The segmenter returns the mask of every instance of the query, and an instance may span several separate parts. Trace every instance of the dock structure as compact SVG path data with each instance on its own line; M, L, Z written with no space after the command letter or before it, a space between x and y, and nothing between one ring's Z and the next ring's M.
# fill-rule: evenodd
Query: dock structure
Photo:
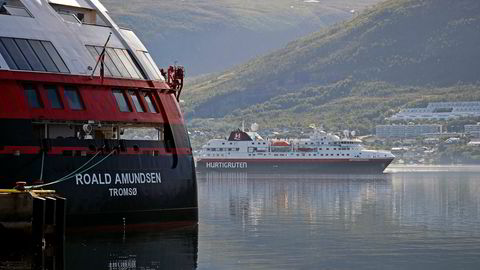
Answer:
M56 269L64 269L65 216L66 199L57 195L54 190L25 190L22 183L14 189L0 189L0 232L2 239L8 239L6 244L10 244L8 242L20 240L27 240L24 244L26 248L31 251L32 257L32 269L51 269L51 265Z

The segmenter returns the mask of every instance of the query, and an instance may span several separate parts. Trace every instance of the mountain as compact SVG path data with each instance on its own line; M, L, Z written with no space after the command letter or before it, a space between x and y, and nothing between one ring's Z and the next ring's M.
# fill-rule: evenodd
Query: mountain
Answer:
M365 133L373 132L375 124L384 122L386 117L402 108L425 104L429 101L468 100L480 100L480 0L390 0L369 9L352 19L290 43L284 48L222 73L204 77L191 83L184 92L185 108L193 126L209 126L209 118L215 118L216 125L232 123L239 123L241 119L257 122L266 127L295 126L306 126L310 123L322 123L330 128L338 129L353 128Z
M110 13L120 25L133 29L145 43L150 52L161 66L167 66L173 64L176 60L180 64L185 65L189 76L221 71L273 50L285 46L288 42L319 30L324 27L352 17L352 10L358 10L382 0L261 0L161 0L101 0Z

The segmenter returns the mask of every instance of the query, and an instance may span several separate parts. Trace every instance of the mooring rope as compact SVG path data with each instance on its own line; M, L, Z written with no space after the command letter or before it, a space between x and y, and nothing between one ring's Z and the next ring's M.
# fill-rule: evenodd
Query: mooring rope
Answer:
M42 155L41 166L40 176L39 180L43 180L44 165L45 155L45 151L42 151Z
M30 189L39 188L56 184L63 182L72 178L78 173L82 174L83 173L95 167L101 163L110 156L117 150L115 149L114 149L106 156L100 160L96 163L84 170L80 172L77 172L80 170L93 160L101 151L99 151L91 158L85 163L81 166L72 172L63 177L51 182L43 184L37 185L25 186L25 189Z

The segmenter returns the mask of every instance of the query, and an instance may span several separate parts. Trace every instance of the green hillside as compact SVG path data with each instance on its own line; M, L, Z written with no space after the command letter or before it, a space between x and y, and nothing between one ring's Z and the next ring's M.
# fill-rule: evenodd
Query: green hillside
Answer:
M208 118L217 118L216 123L225 123L239 122L243 119L261 123L265 127L294 126L306 126L310 123L323 123L328 129L355 129L363 133L373 132L374 125L401 108L424 104L429 101L458 100L480 100L480 0L393 0L378 5L366 11L349 21L300 39L277 51L231 70L192 82L184 92L185 108L193 126L205 126Z
M307 3L299 0L199 0L194 1L188 0L181 1L177 0L101 0L119 24L134 30L146 44L152 54L161 66L166 66L172 64L176 61L186 66L188 75L195 75L208 73L214 71L221 71L275 49L285 46L288 42L317 31L321 28L352 17L351 10L358 10L382 0L325 0Z

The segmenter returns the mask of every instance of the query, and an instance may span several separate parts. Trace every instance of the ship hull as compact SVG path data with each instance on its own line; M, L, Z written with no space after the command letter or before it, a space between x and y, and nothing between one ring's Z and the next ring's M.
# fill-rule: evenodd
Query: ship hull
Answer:
M376 174L383 173L384 169L394 160L389 158L387 159L339 159L335 160L331 159L227 159L199 159L196 164L198 171L236 171L259 172L268 172L303 173L336 174L350 174L354 173L371 174Z
M196 196L196 182L192 156L178 156L176 167L172 169L173 157L121 156L112 155L90 170L81 173L73 174L71 178L44 188L56 190L59 195L67 198L67 225L72 226L118 226L137 224L176 223L181 224L194 223L198 220ZM8 155L1 155L0 162L10 168L10 175L3 179L3 187L13 188L14 183L8 183L7 179L24 180L37 179L41 169L41 154L35 155L22 155L15 157ZM79 157L68 157L56 155L46 155L44 159L44 179L58 180L67 175L87 162L93 156ZM98 155L89 165L99 161L107 155Z
M191 149L186 147L169 149L160 141L108 140L79 140L74 138L52 139L40 141L26 135L32 134L30 121L13 120L0 122L5 128L19 132L0 134L0 139L4 144L0 146L0 163L2 167L0 174L0 188L13 188L16 181L24 181L33 186L41 178L44 184L51 184L40 188L53 190L67 199L67 223L68 227L103 226L107 228L127 228L137 225L162 225L170 226L195 224L198 220L196 175ZM178 144L182 141L183 127L177 125L176 130Z

